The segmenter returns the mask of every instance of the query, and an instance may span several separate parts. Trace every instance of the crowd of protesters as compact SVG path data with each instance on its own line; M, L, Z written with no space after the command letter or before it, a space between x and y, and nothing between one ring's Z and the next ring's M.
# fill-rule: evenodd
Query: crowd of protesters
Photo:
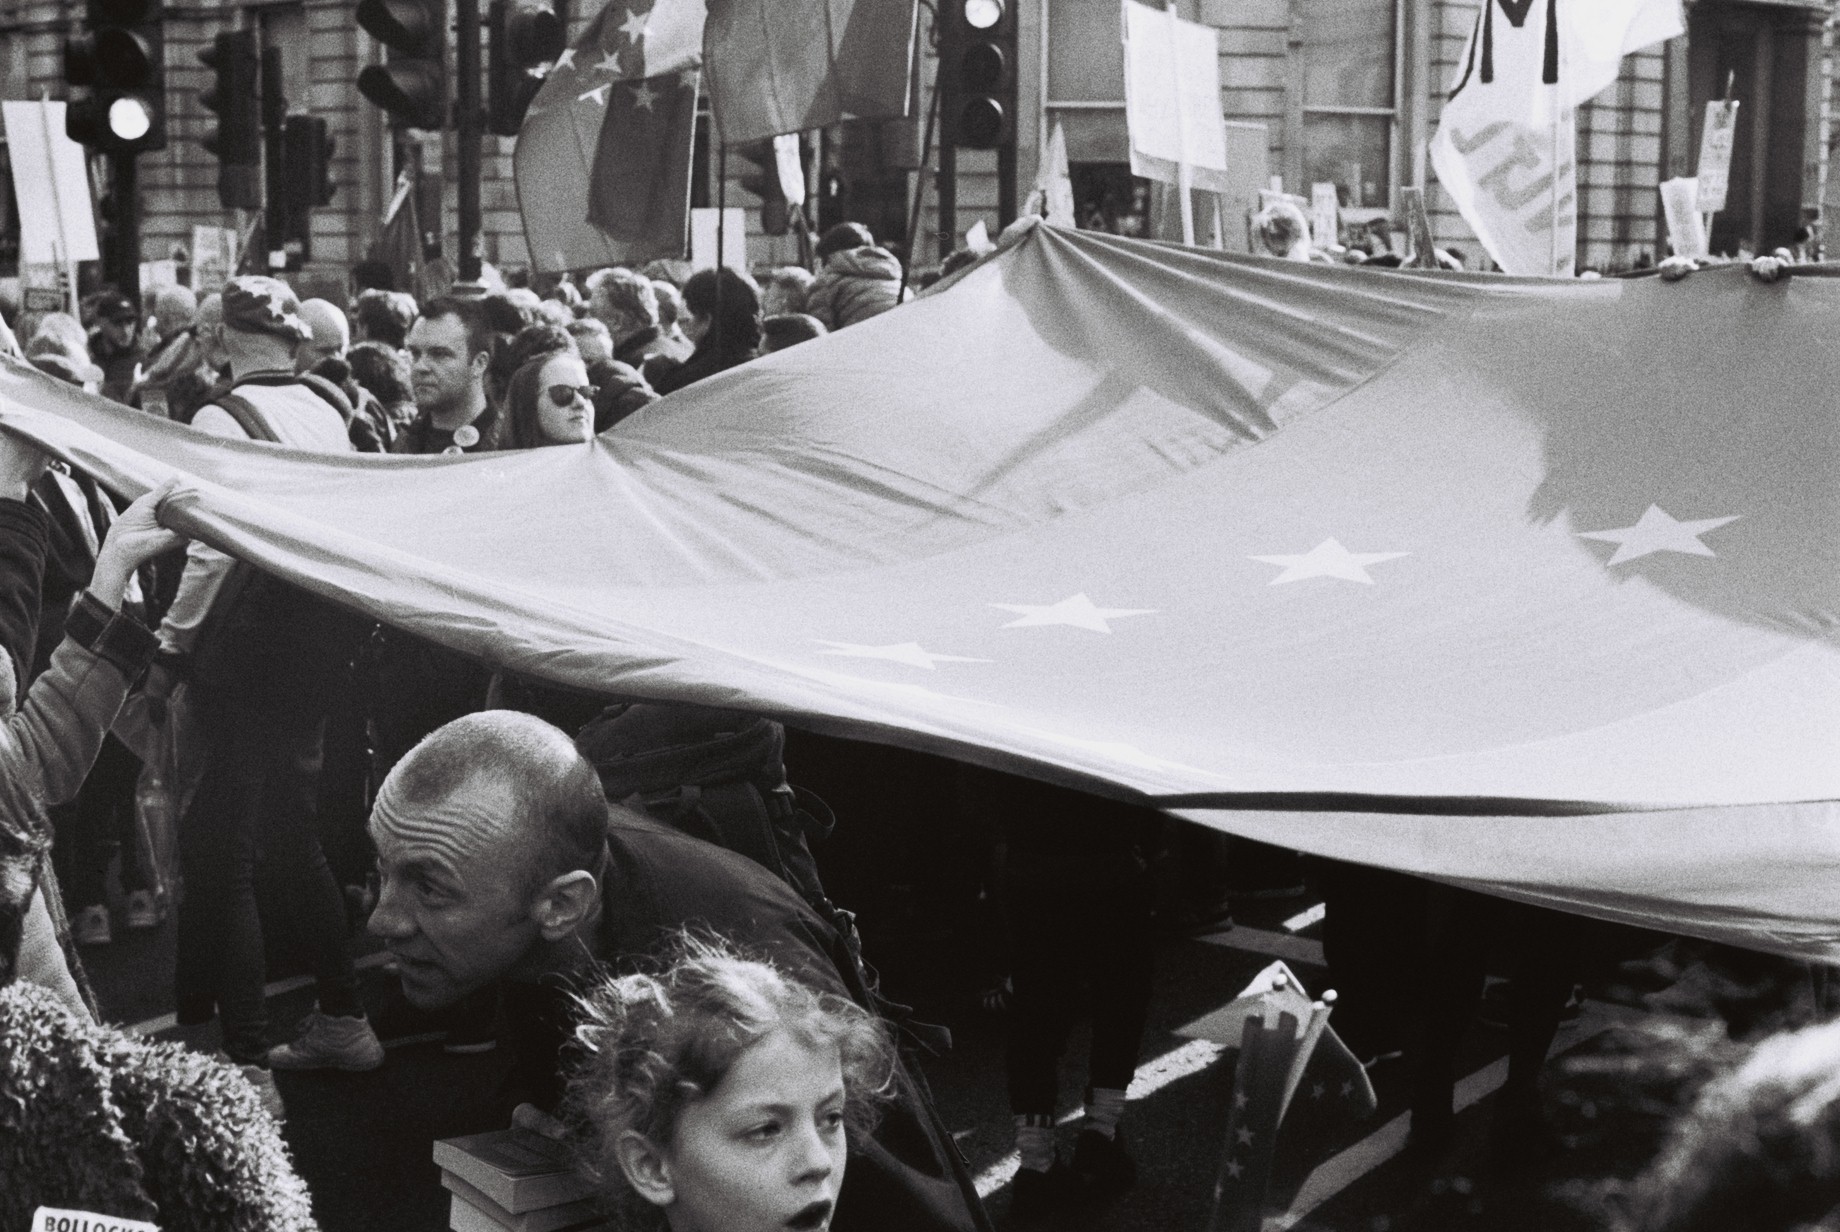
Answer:
M852 931L757 862L661 823L613 795L599 760L641 713L627 701L541 685L384 626L159 528L157 493L130 504L9 438L0 442L0 914L0 986L19 980L50 1001L0 1002L0 1034L53 1004L91 1056L129 1055L98 1019L79 953L176 916L178 1022L218 1022L225 1109L265 1117L246 1141L227 1131L214 1150L256 1158L258 1226L298 1226L301 1203L273 1129L286 1117L273 1069L373 1070L386 1063L385 1041L413 1028L459 1052L505 1046L517 1054L506 1114L538 1132L578 1135L624 1226L981 1229L990 1221L864 966ZM603 270L547 289L464 287L426 298L369 286L341 306L263 277L237 277L204 298L167 286L140 305L113 293L15 323L25 361L53 378L206 433L315 451L442 455L583 445L662 399L756 358L895 311L912 293L899 258L858 223L844 223L817 242L815 268L688 270L681 261ZM1034 1222L1130 1190L1137 1172L1121 1124L1146 1025L1158 918L1226 925L1222 887L1200 876L1221 849L1151 812L928 758L914 809L968 817L1001 840L983 881L1003 903L987 1002L1009 1015L1008 1078L1019 1163L1010 1214ZM1511 974L1509 1071L1495 1130L1510 1151L1526 1151L1541 1131L1537 1078L1585 971L1583 931L1571 918L1370 870L1242 848L1239 871L1275 859L1243 892L1295 894L1306 876L1327 902L1326 959L1344 1002L1335 1024L1369 1066L1407 1055L1414 1149L1431 1158L1455 1136L1455 1064L1491 968ZM1756 1199L1749 1154L1722 1146L1733 1108L1794 1105L1753 1130L1823 1195L1791 1206L1805 1222L1840 1208L1840 1174L1824 1149L1783 1147L1840 1124L1831 1028L1774 1043L1710 1088L1656 1167L1632 1226L1683 1229ZM150 725L188 723L195 746L183 775L153 785L178 812L177 893L170 893L137 819L150 776L110 727L132 689ZM307 955L317 1003L293 1039L271 1043L263 921L280 921ZM867 827L874 754L793 734L793 774L823 780ZM1084 1108L1065 1146L1057 1131L1060 1068L1084 987L1093 990ZM400 988L380 1022L360 998L352 929L363 920L389 953ZM1254 222L1272 256L1388 265L1366 245L1332 256L1310 250L1301 213L1274 207ZM721 1137L768 1105L775 1110L773 1157L724 1149ZM133 1063L198 1085L202 1060L172 1051ZM70 1181L120 1216L144 1215L145 1200ZM1158 866L1197 882L1159 901ZM747 724L682 708L665 723ZM177 1100L187 1084L168 1075L147 1099ZM123 911L110 911L107 873L116 859Z

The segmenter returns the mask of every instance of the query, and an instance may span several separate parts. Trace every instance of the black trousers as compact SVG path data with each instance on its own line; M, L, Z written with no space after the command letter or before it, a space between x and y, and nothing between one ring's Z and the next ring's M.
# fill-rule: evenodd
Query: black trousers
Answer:
M110 860L117 850L121 852L120 879L124 893L147 888L147 880L139 858L135 828L135 795L142 763L112 735L104 739L98 757L74 801L51 810L56 837L54 859L66 902L72 911L106 902L105 877Z
M206 1021L215 1005L229 1056L245 1063L266 1056L265 951L257 872L262 866L261 892L306 954L324 1012L343 1015L360 1013L342 893L318 841L316 807L323 726L342 664L348 660L356 632L348 615L279 586L239 604L237 613L211 635L216 638L192 685L192 699L208 742L205 767L196 796L180 823L180 856L186 891L178 915L177 995L180 1021Z
M1090 987L1092 1027L1087 1086L1122 1090L1129 1085L1138 1061L1152 989L1153 956L1150 883L1142 862L1127 855L1105 870L1089 868L1076 877L1062 869L1018 867L1018 852L1012 850L1003 885L1011 944L1013 996L1007 1069L1011 1108L1014 1113L1050 1115L1055 1111L1059 1086L1059 1067L1070 1029L1080 1013L1083 989Z

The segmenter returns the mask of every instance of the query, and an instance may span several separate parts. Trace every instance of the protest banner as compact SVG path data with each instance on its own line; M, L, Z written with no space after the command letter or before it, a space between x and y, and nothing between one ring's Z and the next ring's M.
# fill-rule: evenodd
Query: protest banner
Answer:
M1229 191L1225 128L1220 102L1218 34L1214 27L1181 20L1172 10L1151 9L1132 0L1123 0L1126 110L1132 173L1176 185L1181 209L1183 243L1194 244L1193 189L1219 194Z
M75 312L75 263L99 259L89 180L83 148L65 135L65 102L0 102L9 151L20 229L19 260L23 271L26 266L52 266L69 297L68 306Z

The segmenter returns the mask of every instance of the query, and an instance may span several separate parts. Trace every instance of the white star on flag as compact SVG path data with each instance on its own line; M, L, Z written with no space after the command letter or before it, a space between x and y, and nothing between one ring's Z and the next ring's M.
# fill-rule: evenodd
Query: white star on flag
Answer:
M1236 1136L1239 1143L1243 1145L1252 1145L1255 1135L1251 1130L1241 1126L1236 1132Z
M644 35L648 22L648 14L634 10L628 9L626 18L618 27L630 42L637 43Z
M1334 578L1372 585L1373 581L1365 567L1410 555L1404 552L1368 553L1352 553L1332 537L1305 554L1252 556L1248 559L1285 567L1283 572L1271 580L1270 585L1279 585L1319 577Z
M1651 504L1634 526L1595 532L1577 532L1578 537L1618 544L1618 548L1607 561L1607 565L1615 565L1663 551L1712 557L1717 554L1698 539L1703 534L1737 520L1740 515L1685 521L1677 520L1656 505Z
M566 48L557 57L552 67L552 71L561 71L574 68L575 48Z
M1063 625L1108 634L1112 632L1107 621L1138 615L1155 613L1155 609L1108 609L1095 606L1084 592L1050 605L990 604L994 608L1018 614L1019 619L1006 623L1003 628L1033 627Z
M1242 1178L1244 1167L1239 1161L1230 1158L1225 1165L1226 1170L1231 1178L1236 1180Z
M651 111L659 93L652 89L647 82L642 81L635 87L634 96L634 104L639 109Z
M821 653L828 655L884 660L934 671L937 662L989 662L991 660L928 652L915 642L875 646L832 641L819 639L819 644L832 648Z
M617 52L607 51L596 66L599 71L611 73L618 73L620 69L620 58Z
M578 101L592 99L598 106L605 106L611 83L602 83L602 84L578 95Z

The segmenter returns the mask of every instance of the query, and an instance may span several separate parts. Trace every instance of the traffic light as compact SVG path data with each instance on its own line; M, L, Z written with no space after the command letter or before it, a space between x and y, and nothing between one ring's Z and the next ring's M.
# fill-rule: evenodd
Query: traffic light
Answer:
M280 247L287 255L287 267L296 268L310 257L311 210L330 204L336 191L330 177L330 162L335 146L326 120L322 117L296 114L286 117L281 144L281 159L283 192L280 214Z
M566 47L567 15L566 0L550 5L523 0L493 0L488 15L488 131L505 136L517 136L529 105L540 88L545 74Z
M358 25L384 45L389 54L385 64L364 67L357 80L360 92L399 124L412 128L435 130L445 128L449 115L445 61L447 14L445 0L361 0L355 14Z
M1017 39L1014 0L946 0L941 45L944 143L955 148L996 149L1014 143L1017 105Z
M772 138L761 141L735 147L732 151L744 164L738 179L741 186L760 199L762 231L768 235L785 235L791 226L788 203L782 188L778 168L776 149Z
M219 161L218 191L221 204L227 208L259 208L261 204L261 112L258 94L260 63L256 32L250 29L217 33L211 47L199 52L197 57L215 73L212 88L199 94L201 105L217 116L216 126L201 142Z
M283 160L290 192L306 203L308 209L330 205L337 189L330 179L331 161L336 143L330 135L328 122L319 116L293 115L286 118L283 145Z
M65 41L65 76L70 85L90 88L90 97L69 104L66 115L66 135L81 144L109 153L135 154L165 147L166 111L164 73L163 0L87 0L87 36Z

